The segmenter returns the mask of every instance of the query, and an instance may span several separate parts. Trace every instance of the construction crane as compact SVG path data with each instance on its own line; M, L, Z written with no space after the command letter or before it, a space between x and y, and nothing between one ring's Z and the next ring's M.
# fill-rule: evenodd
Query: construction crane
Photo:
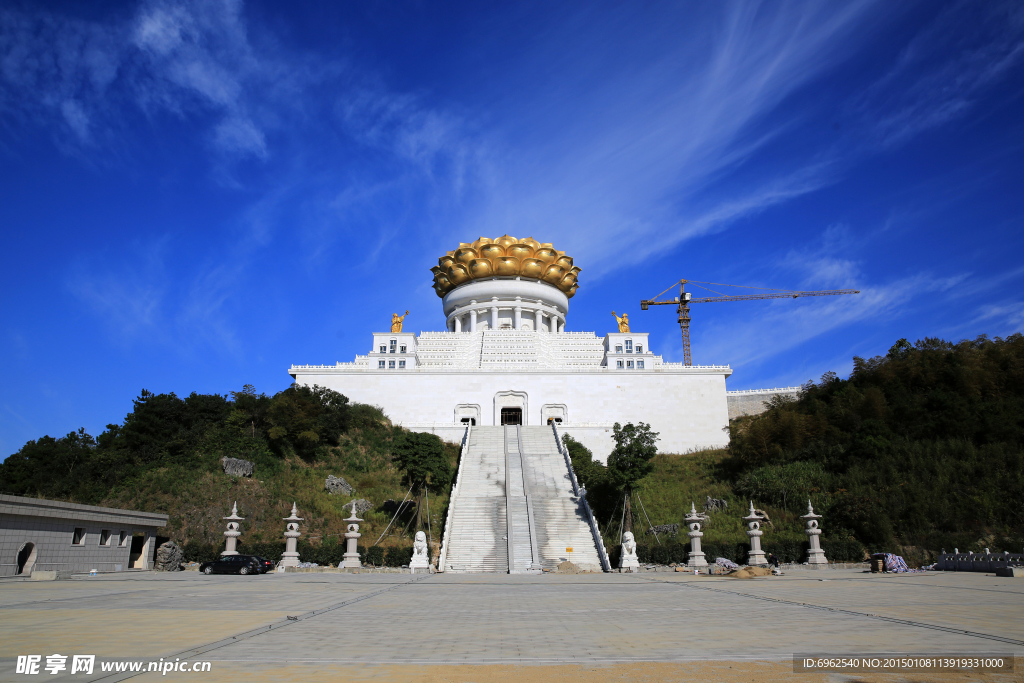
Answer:
M757 287L750 287L681 279L653 298L641 301L641 310L648 310L651 305L676 305L682 336L684 355L684 365L692 366L689 329L690 325L689 304L694 303L702 303L787 298L796 298L810 296L826 296L850 294L860 294L859 290L842 289L838 290L803 291L785 290ZM774 293L757 293L733 295L723 294L702 285L711 285L723 287L741 287L745 289L764 290ZM686 292L685 287L689 282L716 295L707 297L693 298L690 292ZM668 299L662 298L677 285L680 287L679 296Z

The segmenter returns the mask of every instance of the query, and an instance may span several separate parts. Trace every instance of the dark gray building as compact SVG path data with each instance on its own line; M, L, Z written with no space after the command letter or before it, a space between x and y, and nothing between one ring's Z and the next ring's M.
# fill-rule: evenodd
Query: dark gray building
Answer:
M87 572L93 569L103 572L153 568L156 530L167 524L167 515L0 494L0 576L28 575L35 571Z

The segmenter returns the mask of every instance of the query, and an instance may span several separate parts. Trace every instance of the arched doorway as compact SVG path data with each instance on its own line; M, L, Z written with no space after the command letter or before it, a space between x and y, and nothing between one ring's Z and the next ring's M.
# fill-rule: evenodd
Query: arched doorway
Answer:
M37 552L35 543L27 542L18 550L17 561L18 574L31 574L34 565L36 560Z

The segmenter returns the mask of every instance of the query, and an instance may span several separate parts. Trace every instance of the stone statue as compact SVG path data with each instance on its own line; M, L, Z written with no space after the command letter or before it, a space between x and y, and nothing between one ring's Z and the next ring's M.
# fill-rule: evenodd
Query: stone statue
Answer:
M404 319L409 313L407 309L404 316L398 316L397 314L393 314L392 318L391 331L393 333L401 333L402 331Z
M622 541L619 566L621 571L626 572L633 572L638 570L639 564L637 553L637 546L632 532L625 532Z
M412 558L409 565L411 573L415 573L417 569L428 569L427 544L426 536L423 531L418 531L415 535Z
M630 333L628 316L626 312L620 317L616 315L615 311L612 311L612 315L617 319L618 328L620 333Z

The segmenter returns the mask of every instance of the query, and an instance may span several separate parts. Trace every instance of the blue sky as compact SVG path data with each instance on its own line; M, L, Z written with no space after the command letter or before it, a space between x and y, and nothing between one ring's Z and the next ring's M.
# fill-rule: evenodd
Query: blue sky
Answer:
M442 253L479 236L532 236L568 252L583 269L567 329L607 333L623 310L668 360L682 360L678 328L669 306L641 312L638 304L681 278L790 289L858 288L860 296L693 306L693 362L732 365L731 389L794 385L830 370L848 374L852 357L883 354L897 338L1004 336L1024 329L1024 195L1022 191L1024 6L1016 2L412 3L352 2L307 3L159 2L5 3L0 10L0 233L2 237L0 451L12 454L28 439L121 421L139 390L225 393L249 383L270 394L288 386L291 363L333 363L369 351L371 332L386 329L391 313L411 310L407 330L443 330L443 318L428 270Z

